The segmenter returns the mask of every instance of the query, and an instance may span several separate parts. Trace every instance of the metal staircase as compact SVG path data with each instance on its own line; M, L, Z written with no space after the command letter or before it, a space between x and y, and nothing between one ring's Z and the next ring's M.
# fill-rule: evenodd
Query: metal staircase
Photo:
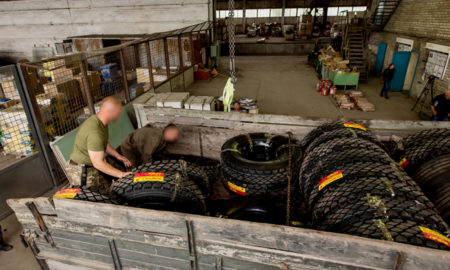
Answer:
M360 71L360 81L367 81L368 77L368 66L367 49L366 51L367 43L367 31L365 30L365 26L355 25L348 25L346 28L344 42L345 40L344 49L344 53L345 59L349 60L351 66L356 66L359 73Z
M341 24L345 26L345 28L343 40L342 53L345 59L349 60L351 66L356 66L358 71L360 74L360 81L367 81L369 73L368 48L367 49L369 35L371 31L379 31L383 29L397 8L401 0L379 0L372 2L372 7L367 12L363 21L353 25L348 15L348 13L343 16Z
M378 0L378 3L373 3L373 8L369 11L370 13L368 17L369 18L368 23L370 25L375 29L373 30L382 30L386 25L397 8L401 0Z

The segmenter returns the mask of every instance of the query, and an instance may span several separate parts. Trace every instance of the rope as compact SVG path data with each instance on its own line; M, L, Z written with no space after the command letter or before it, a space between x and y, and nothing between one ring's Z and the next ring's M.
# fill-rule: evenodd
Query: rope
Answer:
M182 186L183 179L188 179L187 169L187 165L186 161L182 160L179 160L179 164L180 166L181 172L183 175L183 177L182 176L180 173L176 173L175 176L175 186L173 194L171 199L170 202L174 202L176 198L178 189L183 187Z
M292 162L291 139L292 133L290 132L288 132L288 154L289 156L288 163L287 180L288 178L287 195L286 214L286 225L288 226L290 223L290 207L291 201L290 203L291 192L291 188L292 168Z

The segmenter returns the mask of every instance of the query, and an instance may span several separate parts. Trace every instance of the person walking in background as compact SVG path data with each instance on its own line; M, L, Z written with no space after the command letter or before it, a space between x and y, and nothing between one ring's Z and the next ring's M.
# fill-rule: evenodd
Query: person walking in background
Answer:
M384 95L385 98L388 99L388 94L390 82L391 82L394 75L395 69L395 68L394 64L391 63L388 68L385 69L383 73L383 87L380 93L381 98Z

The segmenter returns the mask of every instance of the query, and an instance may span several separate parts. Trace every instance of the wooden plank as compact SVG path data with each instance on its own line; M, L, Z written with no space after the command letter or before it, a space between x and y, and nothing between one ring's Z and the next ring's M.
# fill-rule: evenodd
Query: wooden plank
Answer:
M156 211L149 211L145 209L132 208L123 206L96 203L91 203L84 201L78 201L66 199L55 198L56 211L59 218L66 221L70 221L114 228L139 230L158 233L184 236L185 228L185 215L170 215L162 214L170 212Z
M332 119L318 118L308 118L297 116L262 114L231 113L212 111L202 111L168 108L144 107L144 110L148 117L156 115L168 117L166 119L173 119L176 117L185 117L196 118L198 123L202 123L202 125L208 125L214 127L214 120L224 120L252 123L282 125L312 127L316 127L321 124L332 121ZM434 128L450 128L450 123L446 122L418 121L384 120L354 120L363 124L367 127L371 129L376 133L381 130L402 131L413 132L419 130ZM202 121L206 119L211 121Z
M254 248L259 247L276 250L280 252L290 252L327 261L332 261L339 264L370 268L389 269L393 267L397 252L404 252L408 258L405 262L405 269L448 269L448 262L450 258L450 252L424 248L378 240L367 239L348 235L274 225L191 215L185 214L134 208L129 207L69 200L56 198L55 203L58 217L64 220L123 229L135 229L153 232L181 235L185 232L184 221L188 219L193 221L195 240L200 241L217 242L225 244L236 244Z
M56 215L56 212L50 198L44 197L37 197L39 198L35 198L13 199L9 199L8 198L7 203L16 214L31 214L30 210L27 208L26 203L30 202L34 202L41 215Z

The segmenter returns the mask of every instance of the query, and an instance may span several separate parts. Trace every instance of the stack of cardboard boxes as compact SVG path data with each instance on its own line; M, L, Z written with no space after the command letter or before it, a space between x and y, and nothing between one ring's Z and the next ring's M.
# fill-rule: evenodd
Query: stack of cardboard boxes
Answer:
M84 105L83 96L78 81L73 77L80 73L80 60L79 55L75 54L60 59L45 61L43 62L44 74L50 82L44 84L43 86L45 94L56 95L54 94L60 93L64 95L65 101L69 104L72 110L76 110L81 109Z
M313 26L313 19L312 15L303 15L299 17L298 18L298 35L300 39L302 39L306 40L310 38L311 38L312 34Z

